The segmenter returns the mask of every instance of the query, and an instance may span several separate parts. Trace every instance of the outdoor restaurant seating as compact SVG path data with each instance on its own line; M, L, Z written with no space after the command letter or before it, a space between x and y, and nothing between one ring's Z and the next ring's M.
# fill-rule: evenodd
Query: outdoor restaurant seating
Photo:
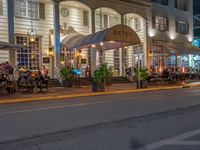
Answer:
M44 77L44 75L40 73L42 71L32 72L30 71L25 68L20 68L17 70L18 74L16 78L14 75L14 69L8 62L1 64L0 65L0 94L12 94L16 92L16 91L21 92L28 92L28 93L41 91L44 89L47 91L48 91L48 84L49 78L46 73Z

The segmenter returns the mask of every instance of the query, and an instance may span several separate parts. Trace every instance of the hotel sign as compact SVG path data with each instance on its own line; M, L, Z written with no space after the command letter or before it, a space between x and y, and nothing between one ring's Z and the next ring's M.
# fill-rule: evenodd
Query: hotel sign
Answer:
M129 27L125 25L117 25L111 28L110 29L107 34L105 38L106 41L114 41L119 42L130 43L134 45L139 44L141 43L139 38L135 31Z

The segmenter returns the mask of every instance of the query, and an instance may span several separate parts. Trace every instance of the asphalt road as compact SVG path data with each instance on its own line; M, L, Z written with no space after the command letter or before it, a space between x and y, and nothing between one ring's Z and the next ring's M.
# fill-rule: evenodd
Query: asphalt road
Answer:
M122 94L105 96L89 97L56 101L37 102L5 105L0 105L0 150L200 150L200 88L191 88L189 89L183 89L162 91Z

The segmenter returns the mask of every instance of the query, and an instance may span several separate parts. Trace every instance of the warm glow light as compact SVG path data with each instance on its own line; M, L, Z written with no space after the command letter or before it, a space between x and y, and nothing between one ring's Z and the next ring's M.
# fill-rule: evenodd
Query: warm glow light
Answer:
M168 37L169 35L170 40L175 40L176 38L176 36L175 31L169 31Z
M193 41L193 38L190 34L188 37L188 41L191 42Z
M172 40L176 39L175 38L174 34L173 36L172 34L169 38Z
M162 73L163 71L163 69L161 65L159 68L159 72Z
M183 65L182 69L182 73L185 73L186 71L186 69Z
M92 48L95 48L97 46L94 44L93 43Z
M148 33L148 34L150 37L154 37L155 35L155 30L154 32L151 28Z
M32 36L30 39L31 42L34 42L35 40L34 36L33 38Z
M103 46L104 44L105 43L101 42L100 45Z

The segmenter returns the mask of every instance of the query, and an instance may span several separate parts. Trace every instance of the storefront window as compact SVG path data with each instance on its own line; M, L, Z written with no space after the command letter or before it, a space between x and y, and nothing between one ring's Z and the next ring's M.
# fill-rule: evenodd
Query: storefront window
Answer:
M176 56L174 55L170 56L168 56L167 62L167 66L170 67L176 67Z
M40 62L40 47L39 49L40 42L39 38L36 38L34 42L33 42L27 39L29 38L25 36L16 36L16 44L25 45L26 45L26 48L21 49L17 51L17 63L18 67L25 67L30 70L39 70Z
M194 67L200 69L200 55L193 55Z
M189 67L189 56L187 55L182 55L181 58L181 66L184 67L182 66L186 67Z

